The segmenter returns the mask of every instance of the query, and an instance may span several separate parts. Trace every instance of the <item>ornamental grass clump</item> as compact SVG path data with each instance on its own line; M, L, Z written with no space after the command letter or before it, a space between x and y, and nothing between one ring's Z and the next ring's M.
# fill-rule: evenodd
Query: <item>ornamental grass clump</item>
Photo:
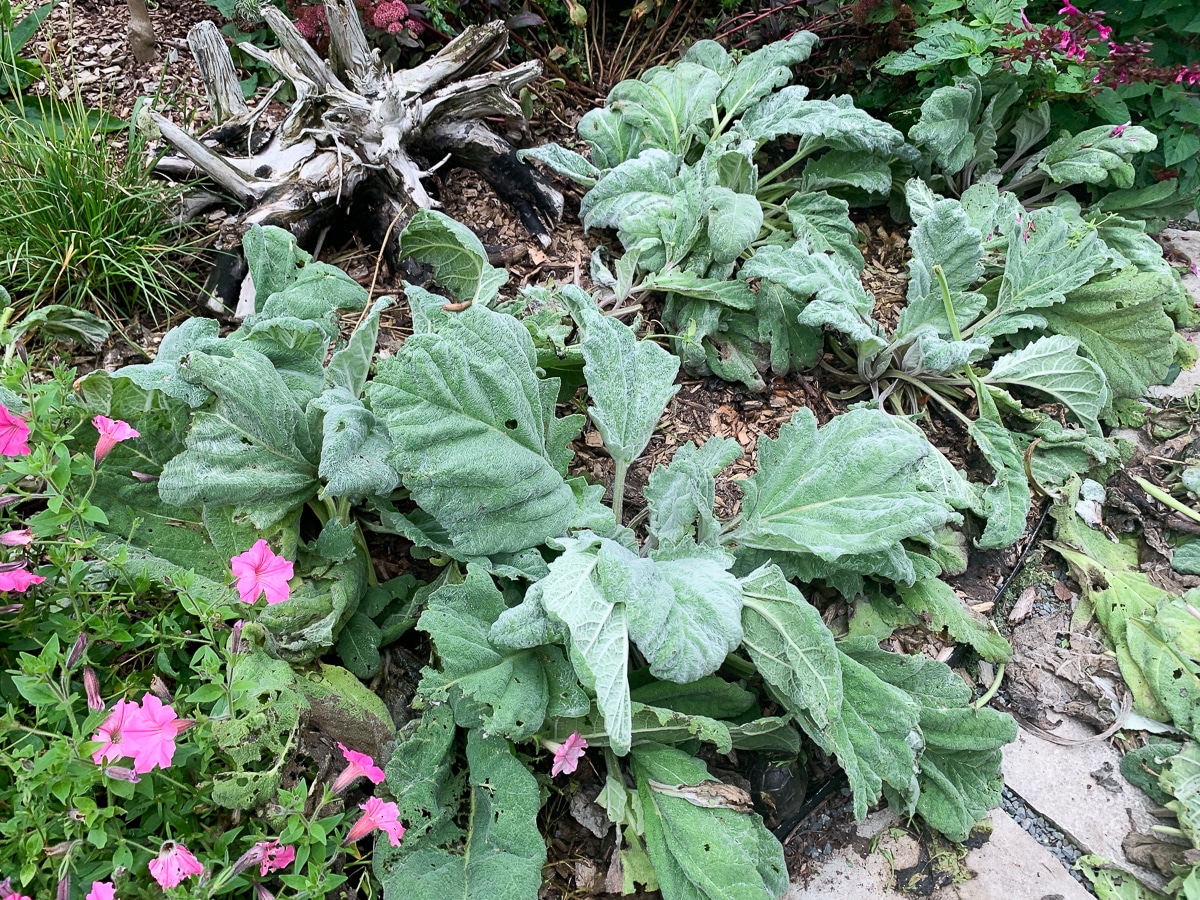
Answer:
M198 286L188 269L199 253L199 241L171 222L169 211L178 195L178 188L151 179L143 154L145 139L131 128L127 155L120 156L107 136L119 122L74 100L0 110L0 220L0 279L22 311L54 303L91 309L113 322L143 311L156 321L180 307L181 298L196 295Z

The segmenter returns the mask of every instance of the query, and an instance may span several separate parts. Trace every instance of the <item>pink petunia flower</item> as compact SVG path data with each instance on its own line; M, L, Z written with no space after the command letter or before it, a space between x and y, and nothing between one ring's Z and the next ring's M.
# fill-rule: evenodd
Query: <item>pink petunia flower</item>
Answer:
M125 727L139 709L138 704L121 698L116 703L111 713L99 727L92 740L101 742L102 746L92 754L93 763L99 765L104 761L111 761L133 755L125 745Z
M281 870L292 864L295 858L295 848L289 845L280 846L276 839L268 842L264 842L263 855L260 866L260 876L265 877L275 871Z
M28 895L24 895L14 891L0 898L0 900L33 900Z
M31 586L44 582L45 578L29 571L22 566L12 569L0 570L0 592L23 592Z
M11 412L0 403L0 455L7 456L18 456L29 455L31 451L27 442L30 430L24 418Z
M556 747L554 753L554 761L551 774L555 777L564 772L570 774L575 772L579 762L589 745L579 732L573 732L564 742Z
M332 791L336 793L344 789L361 776L366 776L374 785L382 782L385 776L383 770L376 766L372 757L366 754L354 751L349 749L339 742L338 746L349 765L339 774L332 787Z
M124 744L127 754L134 756L134 771L138 774L144 774L157 767L166 768L171 765L176 746L175 737L192 723L188 720L178 719L172 707L165 704L153 694L146 693L139 708L124 724Z
M189 877L203 872L203 867L192 853L184 845L168 840L161 847L157 858L149 863L149 869L151 874L164 890L175 887Z
M86 896L85 900L116 900L115 891L115 886L112 882L94 881L89 892Z
M98 465L117 443L133 438L140 437L140 433L135 430L126 422L119 420L114 420L98 414L92 421L100 434L94 452L94 464Z
M237 588L241 601L253 604L263 592L269 605L286 601L290 595L289 581L294 575L293 563L271 551L266 541L260 539L247 551L231 558L231 569L237 580Z
M396 803L382 801L374 796L358 807L364 811L364 815L356 822L345 838L344 843L353 843L377 828L385 831L392 846L399 846L405 829L399 821L399 811Z
M32 543L33 539L31 532L27 527L22 529L11 530L0 535L0 545L9 546L26 546Z

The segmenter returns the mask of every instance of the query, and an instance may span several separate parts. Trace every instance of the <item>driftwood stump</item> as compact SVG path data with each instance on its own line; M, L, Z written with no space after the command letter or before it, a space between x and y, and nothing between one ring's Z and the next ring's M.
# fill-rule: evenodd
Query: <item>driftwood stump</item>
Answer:
M244 102L228 48L213 22L201 22L187 38L205 84L214 126L196 138L155 112L146 113L173 150L160 160L155 170L166 177L197 182L185 198L182 215L189 220L217 205L237 205L219 243L237 259L240 237L253 224L288 227L304 245L341 216L368 244L379 247L390 232L384 257L395 266L395 238L415 211L439 206L422 179L445 162L477 171L517 213L525 227L545 246L562 213L562 196L536 171L517 161L514 148L488 127L487 118L519 119L523 115L514 95L542 71L536 60L505 69L490 67L507 45L507 29L502 21L469 28L430 59L413 69L391 72L367 43L353 0L324 0L330 34L329 60L321 59L283 12L265 3L262 14L281 45L269 52L244 43L241 48L269 65L294 87L295 100L278 126L262 127L261 116L283 81L251 110Z

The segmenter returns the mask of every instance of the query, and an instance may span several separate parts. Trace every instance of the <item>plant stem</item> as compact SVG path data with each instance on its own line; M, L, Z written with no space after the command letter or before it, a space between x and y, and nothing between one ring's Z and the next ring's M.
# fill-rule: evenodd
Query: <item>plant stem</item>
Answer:
M904 381L919 389L941 405L968 428L973 422L964 414L943 397L929 385L917 378L899 370L890 370L884 375Z
M1150 496L1177 512L1195 522L1200 523L1200 514L1194 510L1182 503L1166 492L1139 476L1133 476L1133 480L1139 484Z
M617 524L622 525L625 482L629 463L619 460L615 460L615 472L613 486L613 494L612 507Z
M995 679L988 689L972 706L976 709L982 709L995 696L1001 685L1005 671L1005 663L999 663L997 667Z
M950 327L951 333L955 341L962 341L962 336L956 318L947 281L942 267L939 263L933 267L933 272L937 277L941 290L944 307Z

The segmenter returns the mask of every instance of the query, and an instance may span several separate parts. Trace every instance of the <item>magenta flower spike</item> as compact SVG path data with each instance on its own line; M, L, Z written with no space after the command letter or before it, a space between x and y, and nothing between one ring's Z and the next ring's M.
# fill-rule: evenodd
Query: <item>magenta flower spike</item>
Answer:
M94 881L89 892L86 896L85 900L117 900L115 893L115 887L112 882Z
M160 848L159 856L148 864L150 873L160 885L164 891L177 886L187 878L203 872L203 867L192 853L184 845L168 840Z
M332 788L333 793L337 793L346 788L360 777L365 775L374 785L382 782L385 776L383 770L375 765L373 758L366 754L347 749L341 742L337 744L348 764L347 768L342 771L334 782Z
M21 566L13 569L0 570L0 592L23 592L33 585L39 584L45 581L44 577L35 574Z
M246 552L231 558L231 569L237 580L236 585L241 601L253 604L265 592L268 606L285 601L290 597L289 581L294 575L293 563L272 552L266 541L260 539Z
M140 433L135 430L126 422L119 420L113 420L105 416L97 415L92 421L98 432L99 436L94 453L94 464L98 466L103 459L117 443L128 439L140 437Z
M566 741L556 747L554 753L554 761L551 774L553 778L561 773L571 774L575 772L579 762L589 745L579 732L573 732Z
M24 418L11 412L4 406L0 404L0 456L18 456L29 455L31 451L27 442L30 430Z
M364 811L364 815L356 822L344 840L346 844L355 842L376 829L380 829L387 833L391 846L399 846L405 830L399 819L399 812L396 803L382 801L375 797L372 797L358 807Z

